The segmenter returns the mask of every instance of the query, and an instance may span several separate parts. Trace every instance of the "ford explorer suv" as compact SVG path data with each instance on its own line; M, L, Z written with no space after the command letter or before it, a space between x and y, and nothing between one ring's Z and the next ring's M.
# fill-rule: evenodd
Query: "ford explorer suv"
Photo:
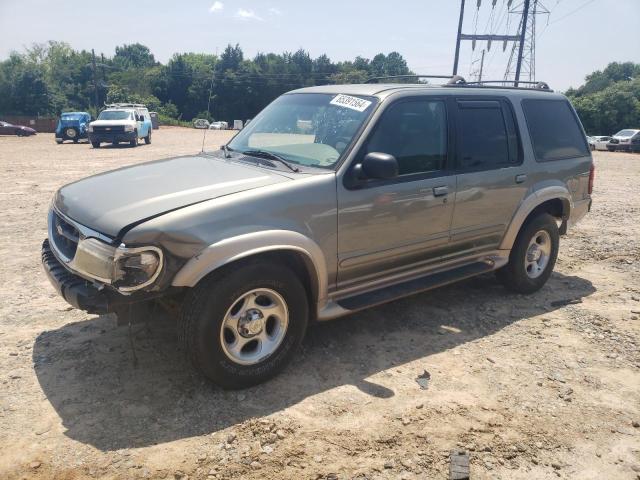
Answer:
M102 143L110 143L117 146L120 142L129 143L132 147L136 147L140 139L144 139L146 144L150 144L151 140L152 126L150 114L144 105L132 104L114 104L109 106L99 114L96 121L90 123L88 129L88 134L90 142L94 148L99 148Z
M133 323L157 303L179 308L179 334L194 367L223 388L242 388L267 380L293 359L309 323L327 320L491 271L508 290L529 295L542 288L554 269L561 237L590 210L594 174L593 161L581 123L567 98L546 88L493 88L468 84L459 79L455 84L440 86L389 83L322 86L299 89L280 96L220 150L154 161L96 175L59 188L48 213L48 238L42 246L43 265L55 289L74 307L96 314L115 312L120 323Z

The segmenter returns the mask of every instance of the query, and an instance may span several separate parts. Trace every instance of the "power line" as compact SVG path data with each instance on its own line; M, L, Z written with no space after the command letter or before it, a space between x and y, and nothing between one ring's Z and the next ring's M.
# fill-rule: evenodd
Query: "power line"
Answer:
M592 3L596 1L594 0L588 0L588 1L579 7L566 14L550 23L549 25L552 25L576 13Z

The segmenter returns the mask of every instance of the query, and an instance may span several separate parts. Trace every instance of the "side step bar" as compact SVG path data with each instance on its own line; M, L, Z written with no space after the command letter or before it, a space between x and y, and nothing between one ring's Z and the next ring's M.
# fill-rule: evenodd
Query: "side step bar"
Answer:
M339 306L347 310L354 311L363 309L395 300L414 294L456 282L463 279L471 277L494 270L493 266L483 262L477 262L448 270L430 274L390 286L359 294L341 299L336 302Z

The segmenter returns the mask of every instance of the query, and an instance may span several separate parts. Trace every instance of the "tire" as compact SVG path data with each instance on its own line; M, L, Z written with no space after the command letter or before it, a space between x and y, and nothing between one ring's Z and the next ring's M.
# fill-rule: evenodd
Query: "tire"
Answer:
M526 294L534 293L544 286L552 272L557 258L559 247L559 233L556 219L547 213L543 213L529 220L522 228L517 237L510 254L508 264L496 272L497 279L509 290L517 293ZM538 255L538 250L540 256L538 261L528 262ZM537 247L533 245L534 241Z
M63 143L63 140L61 139L56 139L56 143L60 145L61 144Z
M213 382L226 389L241 389L261 383L273 377L287 365L302 341L308 324L309 308L306 291L299 278L288 267L265 261L254 263L245 263L210 274L188 293L184 300L180 320L182 342L187 355L196 369ZM238 318L235 330L228 326L235 314ZM253 321L248 315L256 309L260 310ZM244 335L239 334L242 327L238 328L242 320L250 323L244 323ZM249 305L247 298L253 299L253 308L246 310ZM267 315L268 310L275 313ZM277 309L270 310L275 304Z
M151 144L151 128L150 128L147 136L145 137L144 138L145 144L147 144L147 145Z
M21 131L23 130L16 130L16 136L21 137L25 136L25 134Z
M91 141L91 144L93 148L100 148L100 142Z
M137 131L135 131L135 137L134 139L130 141L130 146L133 147L137 147L138 145L138 140Z

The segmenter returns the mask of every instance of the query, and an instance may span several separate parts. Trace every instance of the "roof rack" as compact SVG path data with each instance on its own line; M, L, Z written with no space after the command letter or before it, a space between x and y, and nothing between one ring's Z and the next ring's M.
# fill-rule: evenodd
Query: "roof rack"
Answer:
M146 105L142 104L126 103L120 103L106 104L105 102L104 106L107 108L147 108Z
M427 75L413 74L411 75L401 75L374 77L367 80L365 83L377 83L382 80L415 79L448 79L445 85L449 86L472 87L486 87L512 89L533 89L553 92L546 82L527 81L503 80L495 80L473 81L468 82L462 77L458 75Z

